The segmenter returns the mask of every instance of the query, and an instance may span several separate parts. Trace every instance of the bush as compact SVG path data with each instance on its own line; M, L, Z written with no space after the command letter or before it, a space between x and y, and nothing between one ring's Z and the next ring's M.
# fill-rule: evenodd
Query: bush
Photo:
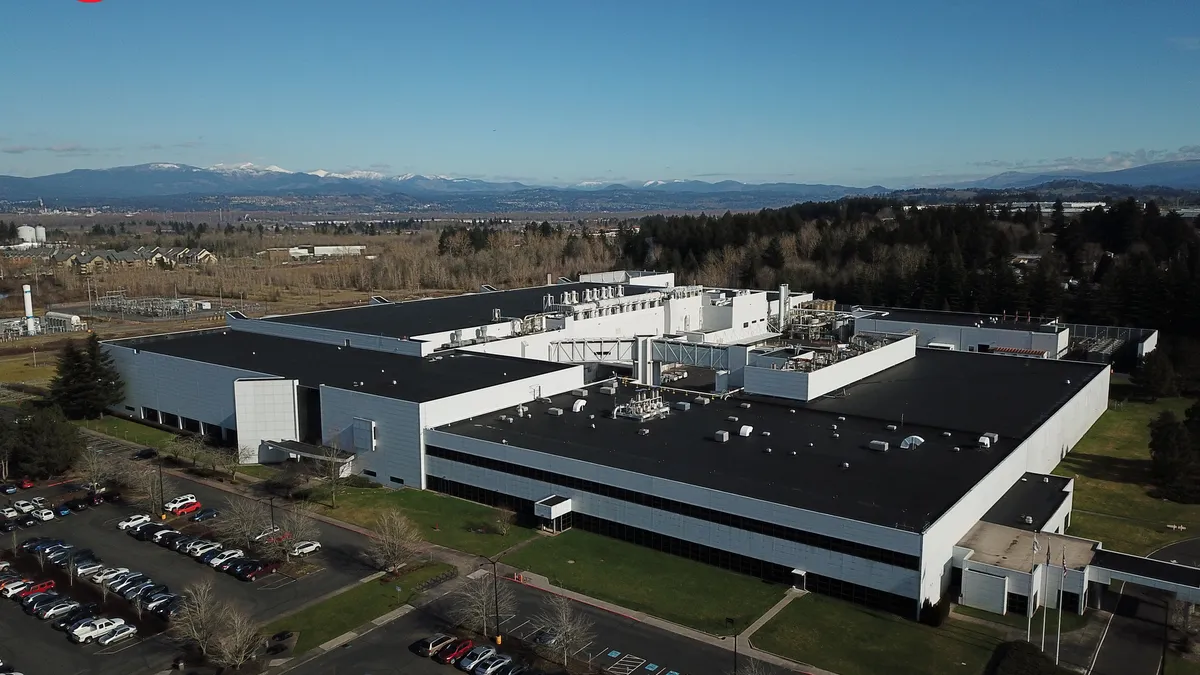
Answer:
M352 475L342 480L342 485L346 487L357 488L380 488L381 484L371 480L367 477L362 475Z
M950 603L944 599L935 604L927 600L924 601L920 612L919 621L924 624L934 627L941 627L949 617L950 607Z
M995 651L986 671L987 675L1070 675L1073 671L1054 665L1052 660L1040 652L1037 647L1027 642L1019 641L1001 644Z

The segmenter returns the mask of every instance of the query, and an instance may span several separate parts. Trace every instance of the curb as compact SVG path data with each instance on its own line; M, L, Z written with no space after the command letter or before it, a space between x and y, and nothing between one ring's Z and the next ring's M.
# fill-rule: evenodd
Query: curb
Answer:
M529 588L544 592L559 597L563 597L581 604L605 611L611 614L640 623L645 623L636 617L590 601L571 596L554 589L541 587L516 578L500 577L506 580L523 586ZM581 596L585 598L588 596Z

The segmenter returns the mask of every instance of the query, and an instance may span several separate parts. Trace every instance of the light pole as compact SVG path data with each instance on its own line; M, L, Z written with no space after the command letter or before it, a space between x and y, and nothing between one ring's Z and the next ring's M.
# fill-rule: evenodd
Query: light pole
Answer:
M161 518L165 519L164 505L165 501L165 497L162 468L162 463L161 460L158 464L159 494L158 507Z
M269 499L270 508L270 512L272 531L275 527L275 519L274 503L275 496L271 496Z
M738 675L738 634L732 634L733 650L733 675ZM731 628L735 626L736 622L734 618L726 617L725 621L727 626Z
M492 578L493 585L495 620L496 631L495 640L497 645L502 644L502 637L500 634L500 623L498 599L498 584L497 561L487 557L484 558L492 565L493 579Z

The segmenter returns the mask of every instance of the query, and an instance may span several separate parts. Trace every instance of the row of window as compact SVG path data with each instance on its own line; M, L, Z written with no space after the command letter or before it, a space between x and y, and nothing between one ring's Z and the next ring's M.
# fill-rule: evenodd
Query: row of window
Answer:
M622 524L576 512L571 514L571 526L640 545L773 582L790 585L803 584L805 589L892 612L907 617L912 615L917 605L914 599L831 578L809 573L801 581L789 567ZM486 504L508 508L521 515L532 515L533 502L483 488L428 475L427 480L428 489Z
M912 570L920 570L920 557L916 556L758 520L579 478L433 446L426 446L428 455L460 463L527 478L567 488L674 513L731 527Z

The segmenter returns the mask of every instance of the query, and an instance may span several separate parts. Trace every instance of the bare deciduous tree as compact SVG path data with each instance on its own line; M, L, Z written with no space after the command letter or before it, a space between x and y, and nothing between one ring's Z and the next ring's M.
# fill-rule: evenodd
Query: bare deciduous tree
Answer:
M169 630L172 635L178 639L195 645L202 655L206 656L213 651L227 621L227 608L214 591L211 577L186 588L183 593L178 614L172 618Z
M233 496L228 498L226 508L222 510L220 518L216 520L216 530L224 538L237 545L249 548L255 544L255 537L259 536L271 523L270 513L267 507L260 502L242 497Z
M742 656L739 660L735 671L731 671L732 675L778 675L778 670L772 665L757 659L746 656Z
M499 535L507 535L515 524L517 519L516 513L510 510L504 509L500 509L497 514L496 523L496 530Z
M230 474L231 479L236 477L237 471L241 464L239 451L236 447L232 449L214 450L213 456L219 467Z
M345 478L342 474L343 464L338 461L344 455L340 448L340 444L337 439L333 439L329 445L321 445L320 450L324 481L329 494L332 508L336 509L336 503L337 495L343 490Z
M571 601L563 596L551 595L544 601L542 610L535 620L541 631L545 631L552 639L548 644L540 648L546 658L566 666L570 655L575 653L592 642L595 637L593 630L593 622L579 611Z
M228 607L223 618L223 626L213 645L213 660L219 665L231 667L237 669L253 660L262 644L262 636L257 623L246 611L237 607Z
M145 464L130 462L125 462L118 481L130 489L129 496L134 502L142 504L153 513L160 513L168 494L172 494L175 489L174 480L169 476L163 475L159 468Z
M113 457L89 448L81 452L75 463L75 468L85 483L100 485L104 484L117 475L118 467Z
M300 541L318 540L320 536L320 531L316 521L313 517L311 508L304 504L296 504L287 509L280 509L278 516L278 524L282 531L288 533L289 537L267 543L266 549L275 557L288 557L292 548Z
M411 560L419 553L423 540L420 532L416 525L399 511L386 511L378 517L374 530L375 534L367 549L367 554L373 564L383 571L392 571Z
M183 435L172 439L168 444L165 451L177 460L185 460L190 461L193 466L196 466L203 453L207 452L207 447L204 441L201 437L188 435Z
M492 574L484 574L468 580L453 593L453 600L449 612L451 620L469 630L481 633L485 636L495 635L498 623L497 618L502 622L505 616L513 614L516 608L516 597L508 583L497 585L498 580Z

